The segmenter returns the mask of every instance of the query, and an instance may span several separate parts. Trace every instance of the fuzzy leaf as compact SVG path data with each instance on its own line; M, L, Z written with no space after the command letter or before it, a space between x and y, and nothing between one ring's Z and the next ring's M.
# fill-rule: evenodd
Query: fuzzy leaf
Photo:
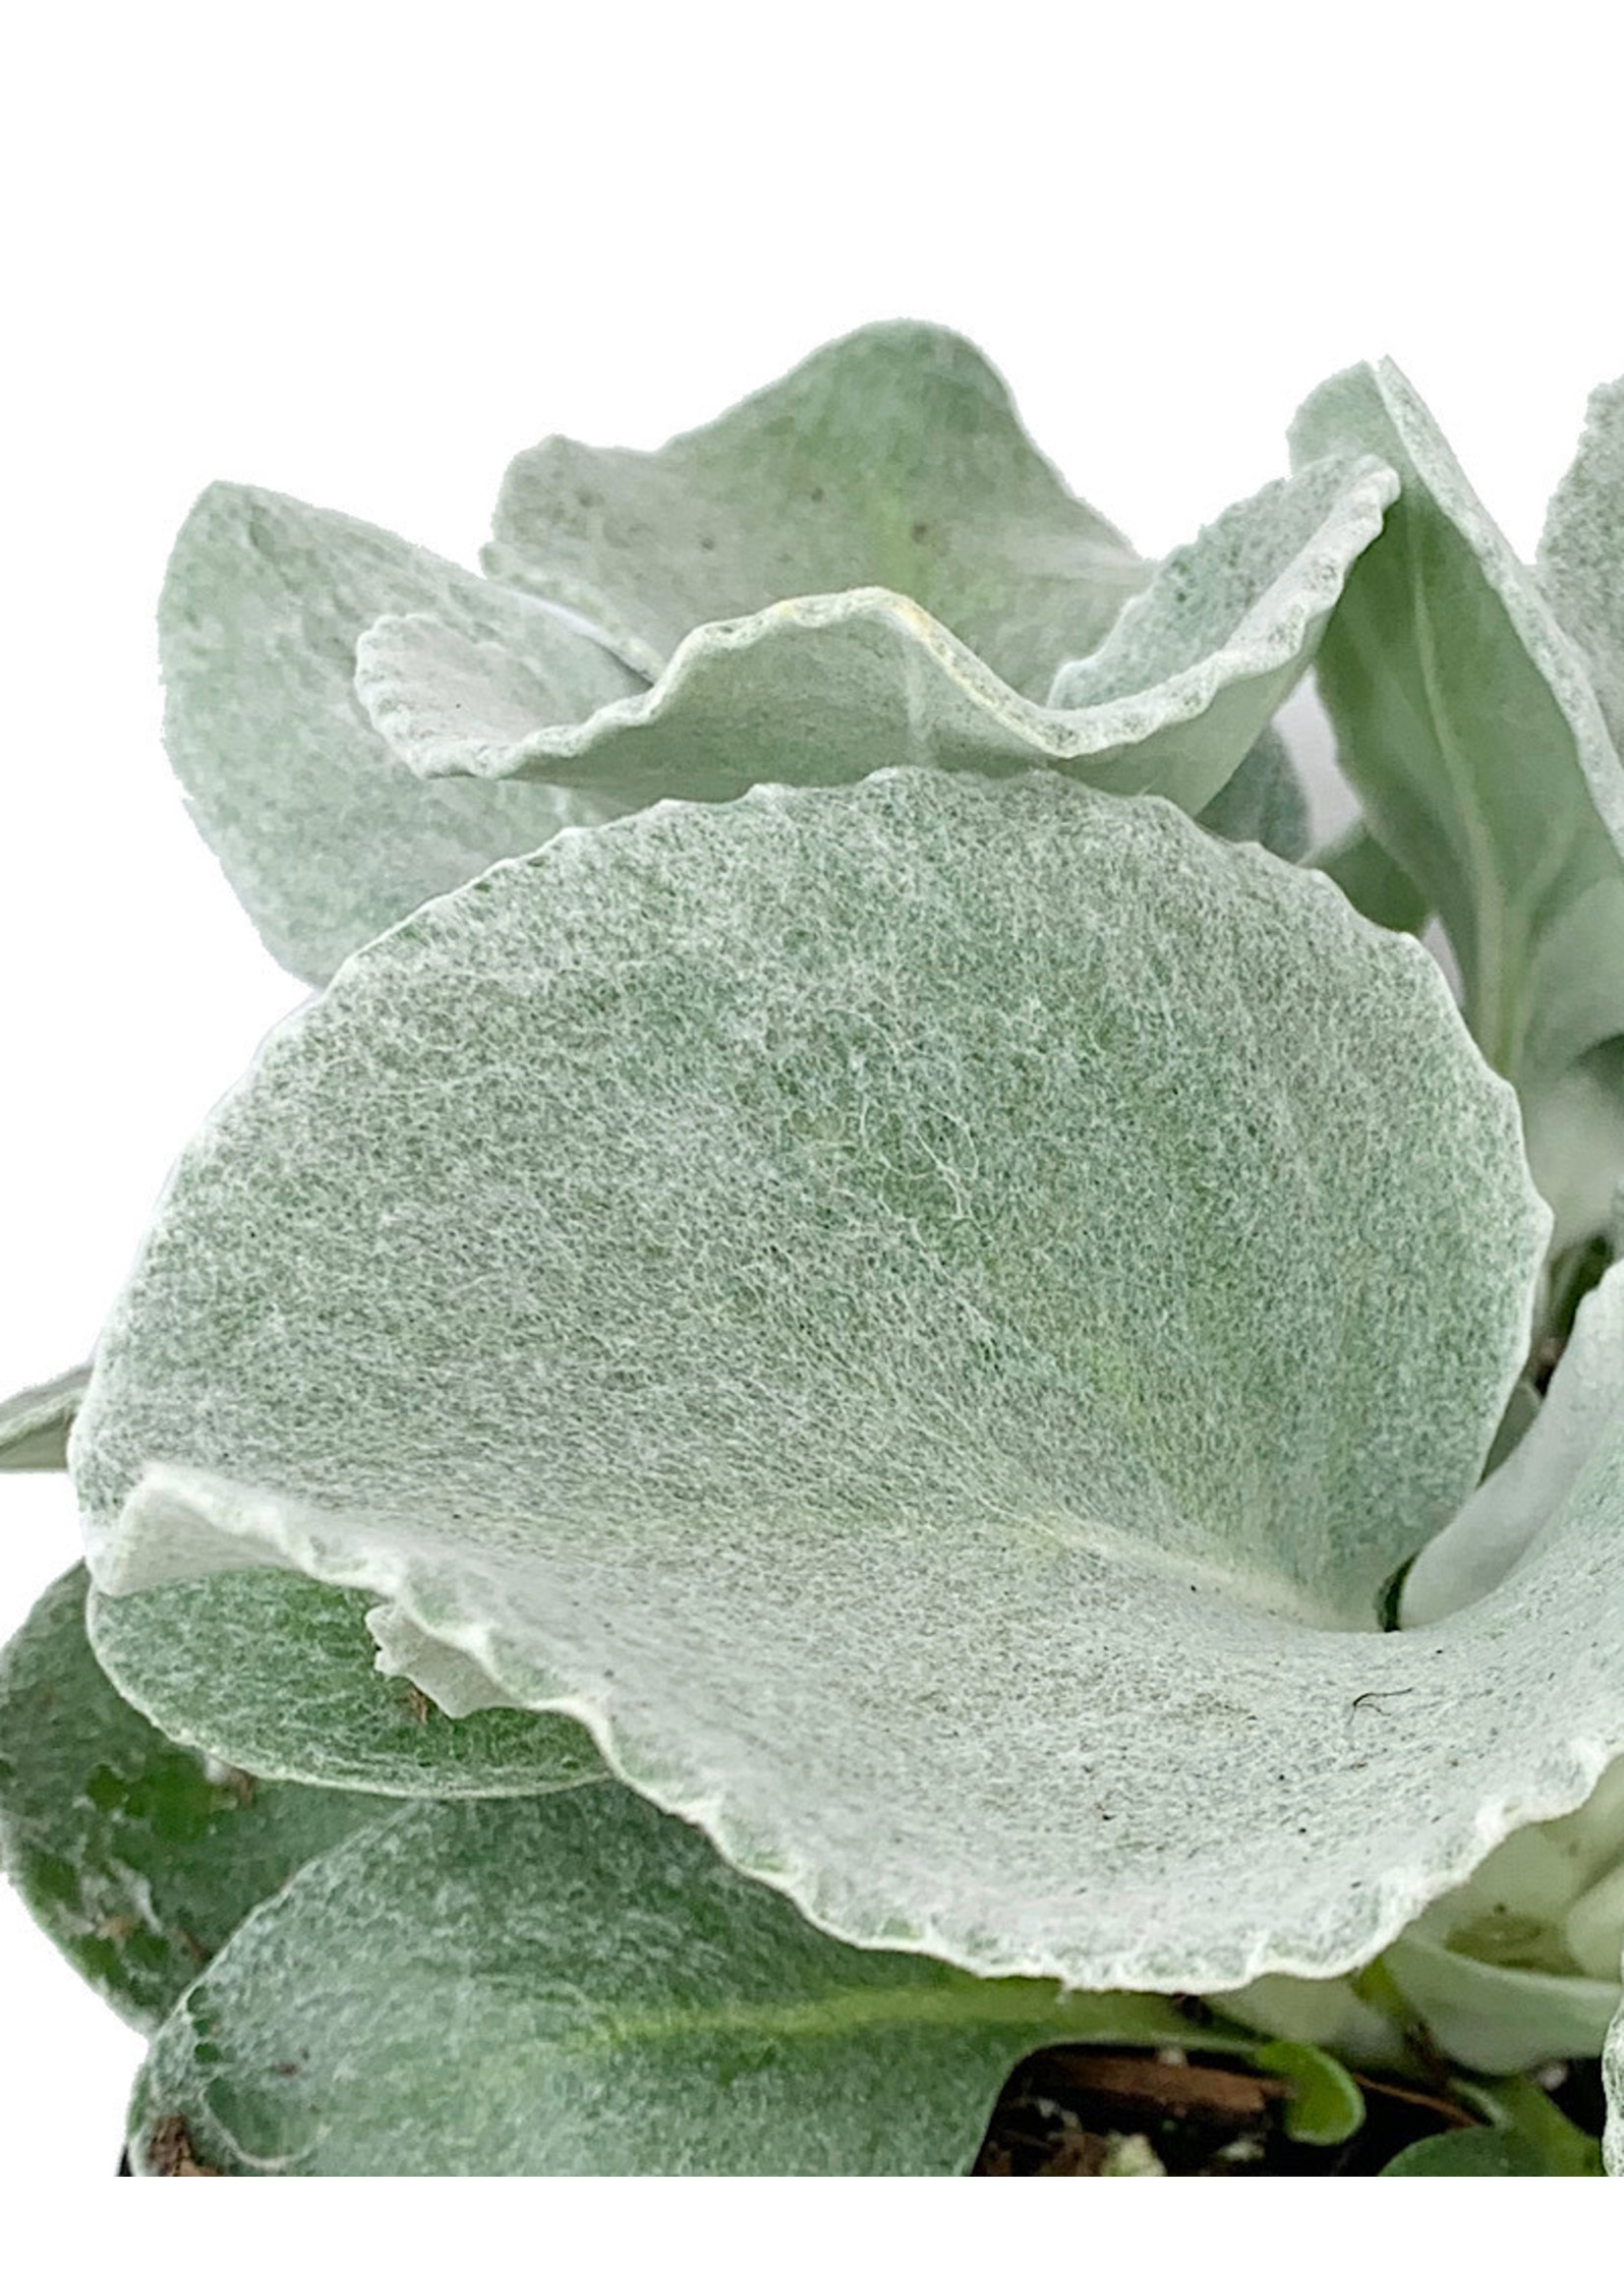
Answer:
M1624 1401L1624 1264L1614 1264L1578 1308L1572 1334L1539 1410L1514 1447L1445 1529L1422 1549L1407 1577L1401 1600L1401 1620L1406 1627L1421 1627L1487 1594L1503 1579L1567 1503L1575 1485L1610 1431Z
M1310 466L1233 509L1160 567L1094 655L1062 671L1047 705L1018 694L910 597L884 590L850 590L781 601L744 620L709 622L686 637L652 689L572 725L559 725L546 671L532 671L524 646L531 621L516 599L507 641L476 638L425 612L381 618L357 646L357 690L370 718L405 767L425 776L525 777L594 792L627 809L672 794L707 800L730 799L764 779L803 786L850 782L897 763L1005 775L1042 764L1115 791L1157 790L1197 811L1223 787L1307 665L1354 557L1374 539L1397 479L1375 460Z
M759 791L732 806L661 808L504 865L378 940L275 1037L181 1167L102 1345L74 1454L108 1591L258 1559L374 1592L525 1706L576 1715L624 1775L849 1939L920 1946L980 1969L1196 1989L1361 1962L1521 1814L1575 1806L1624 1730L1610 1654L1586 1651L1624 1541L1585 1495L1508 1614L1405 1636L1366 1631L1383 1582L1472 1488L1521 1359L1546 1216L1526 1182L1510 1096L1471 1051L1438 969L1416 944L1366 927L1325 880L1210 838L1160 801L1111 799L1040 775L1002 785L906 769L841 792Z
M95 1663L85 1635L86 1573L81 1565L52 1585L0 1656L0 1861L43 1930L127 2020L150 2030L252 1908L278 1891L302 1863L390 1811L381 1801L262 1782L171 1744L119 1697Z
M875 586L909 595L1016 690L1041 696L1061 661L1091 650L1148 572L1117 531L1069 492L1023 431L1003 380L968 341L922 322L874 324L823 347L783 379L655 452L591 447L556 437L522 454L507 472L485 563L489 573L591 618L633 667L654 679L696 625L751 614L784 599Z
M317 1585L286 1572L235 1571L120 1600L92 1594L89 1609L90 1644L119 1690L164 1732L263 1776L373 1792L447 1798L543 1793L596 1778L605 1773L591 1740L574 1721L509 1710L450 1719L397 1673L386 1679L375 1669L374 1639L366 1620L371 1598Z
M815 1933L783 1897L729 1874L704 1840L612 1785L545 1801L413 1807L316 1865L249 1922L154 2043L132 2106L132 2162L150 2171L154 2145L182 2128L197 2158L228 2174L953 2174L972 2161L1003 2077L1031 2049L1061 2040L1230 2045L1156 1998L1062 1996L1052 1982L977 1979L922 1958L849 1949Z
M533 605L372 526L261 491L215 484L199 500L175 544L159 609L167 746L197 823L274 956L300 976L320 984L351 950L429 898L463 882L500 856L532 849L568 822L600 818L603 810L541 785L423 784L401 769L360 707L352 685L357 638L385 612L429 609L461 633L478 639L523 615L532 678L551 717L574 719L636 688L641 682L604 649Z
M1358 368L1329 381L1306 402L1293 429L1294 455L1305 464L1334 451L1374 451L1400 471L1404 489L1379 541L1361 556L1321 648L1316 671L1345 768L1360 792L1371 828L1439 913L1461 966L1468 1020L1485 1055L1523 1093L1536 1175L1557 1210L1560 1245L1602 1223L1624 1162L1624 1095L1607 1067L1605 1100L1566 1096L1563 1085L1595 1075L1596 1057L1624 1028L1624 776L1584 660L1479 503L1420 400L1392 365Z
M1609 2030L1602 2057L1602 2070L1606 2096L1607 2114L1603 2145L1605 2167L1609 2176L1624 2177L1624 2006L1620 2006Z
M0 1402L0 1473L52 1471L65 1469L67 1439L91 1372L89 1367L81 1367Z
M1616 747L1624 748L1624 379L1595 389L1589 402L1587 423L1574 463L1552 496L1539 546L1537 568L1540 584L1557 618L1585 656Z

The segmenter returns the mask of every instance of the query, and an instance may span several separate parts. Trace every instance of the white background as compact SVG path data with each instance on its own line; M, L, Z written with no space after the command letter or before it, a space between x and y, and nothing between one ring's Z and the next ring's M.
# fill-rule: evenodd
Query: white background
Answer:
M152 611L167 546L197 490L215 475L260 483L372 519L471 563L507 457L549 431L649 446L774 376L824 338L877 316L925 315L969 331L1006 371L1033 433L1081 492L1153 554L1283 467L1283 430L1300 396L1339 364L1388 350L1410 370L1514 541L1529 550L1594 382L1624 368L1617 103L1624 38L1610 5L1094 7L844 5L588 9L584 28L536 7L163 6L33 9L6 46L0 138L6 237L4 816L0 964L5 973L0 1393L85 1355L180 1143L301 989L267 960L186 819L160 754ZM52 1953L6 1892L0 1913L0 2173L56 2187L111 2172L137 2042ZM6 1480L0 1523L0 1628L77 1552L61 1481Z

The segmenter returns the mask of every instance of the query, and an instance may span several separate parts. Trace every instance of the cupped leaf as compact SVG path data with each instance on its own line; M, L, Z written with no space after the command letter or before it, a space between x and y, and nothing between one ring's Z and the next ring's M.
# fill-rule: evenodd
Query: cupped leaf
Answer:
M525 652L534 615L516 598L505 640L472 635L425 612L383 617L357 648L357 691L379 735L418 775L535 779L639 807L666 795L723 801L766 779L804 787L851 782L891 765L915 764L1003 776L1041 764L1114 791L1158 790L1194 812L1222 789L1306 667L1353 559L1375 537L1397 478L1369 458L1313 465L1233 509L1161 566L1094 655L1062 671L1046 705L1017 692L911 597L870 588L785 599L742 620L708 622L684 639L652 689L572 724L559 724L551 678ZM1291 789L1275 765L1269 775L1283 827Z
M1439 1535L1424 1546L1406 1578L1400 1604L1402 1624L1419 1628L1492 1591L1565 1506L1577 1480L1612 1429L1624 1400L1624 1262L1612 1266L1577 1309L1572 1334L1537 1412L1510 1452Z
M0 1403L0 1473L53 1471L67 1467L67 1439L91 1372L88 1367L76 1368L47 1382L28 1388Z
M1595 389L1590 398L1587 421L1576 457L1552 497L1538 548L1537 575L1554 613L1584 655L1616 747L1624 748L1624 379Z
M1610 1619L1624 1565L1612 1466L1592 1468L1506 1601L1413 1636L1372 1630L1384 1581L1472 1489L1522 1358L1546 1216L1526 1179L1510 1092L1482 1067L1425 952L1361 921L1327 880L1211 838L1160 801L1108 798L1043 775L999 784L906 769L838 792L758 791L734 805L667 807L559 841L428 907L351 961L324 997L282 1029L183 1164L103 1342L74 1449L101 1585L111 1592L256 1559L374 1592L523 1706L578 1717L623 1775L843 1937L1096 1986L1207 1988L1362 1962L1520 1817L1576 1806L1624 1732Z
M909 595L1016 690L1039 697L1062 661L1092 649L1148 573L1118 531L1069 491L1023 431L1003 379L964 338L921 322L874 324L823 347L783 379L655 452L592 447L555 437L519 456L506 475L485 562L489 574L587 615L637 671L656 678L691 630L707 622L752 614L783 599L875 586Z
M1306 464L1334 451L1374 451L1398 470L1404 486L1379 541L1362 554L1322 644L1316 669L1342 757L1374 833L1440 915L1461 967L1468 1020L1486 1056L1523 1093L1536 1174L1558 1209L1559 1241L1580 1237L1601 1222L1624 1163L1624 1094L1598 1060L1624 1029L1624 777L1586 661L1479 501L1419 398L1393 366L1343 373L1309 397L1293 428L1294 455ZM1602 1079L1606 1102L1588 1114L1559 1092L1575 1078Z
M50 1587L0 1656L0 1862L43 1930L124 2017L145 2030L156 2027L175 2001L255 1905L277 1892L303 1863L391 1811L382 1801L265 1782L169 1742L116 1694L90 1653L85 1634L86 1572L79 1566Z
M545 1801L412 1807L317 1863L248 1922L155 2041L132 2104L131 2156L139 2172L160 2168L183 2135L195 2160L231 2175L958 2173L970 2165L1005 2074L1029 2051L1061 2040L1236 2046L1157 1998L1063 1995L1052 1982L978 1979L923 1958L854 1950L816 1934L782 1897L729 1874L704 1840L613 1785Z
M356 639L382 612L427 608L467 637L480 638L522 613L532 676L551 717L573 719L631 691L641 682L602 647L548 612L377 528L265 492L222 484L203 492L175 544L159 608L160 650L166 690L165 740L195 819L274 956L300 976L320 984L351 950L429 898L463 882L501 856L534 848L568 822L601 818L602 810L542 785L423 784L401 769L361 709L353 687Z
M225 1758L259 1776L377 1793L451 1798L542 1793L596 1779L606 1773L591 1739L575 1720L515 1711L470 1712L466 1696L455 1699L462 1718L452 1720L413 1681L377 1670L368 1596L322 1587L288 1572L235 1571L121 1600L92 1593L87 1616L91 1648L119 1691L168 1736Z

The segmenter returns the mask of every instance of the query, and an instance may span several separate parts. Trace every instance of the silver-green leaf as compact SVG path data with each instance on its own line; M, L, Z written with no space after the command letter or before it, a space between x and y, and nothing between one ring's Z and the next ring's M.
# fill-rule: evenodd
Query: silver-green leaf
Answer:
M969 2168L1004 2076L1026 2052L1061 2039L1237 2045L1155 1998L1064 1996L1053 1982L977 1979L925 1959L850 1949L815 1933L782 1897L729 1874L703 1840L614 1786L545 1801L411 1807L310 1868L249 1921L155 2041L131 2109L131 2161L145 2174L171 2163L180 2136L196 2161L230 2175L950 2174Z
M462 883L499 857L535 847L567 823L600 818L604 810L542 785L425 784L401 768L363 711L352 685L357 638L385 612L428 608L464 635L478 638L523 614L533 674L540 673L554 717L577 718L642 683L601 646L540 608L370 525L260 490L219 483L204 492L178 536L158 610L167 747L195 819L272 953L296 974L320 984L351 950L432 896Z
M0 1862L39 1924L83 1974L135 2025L150 2031L254 1906L276 1893L303 1863L390 1810L383 1801L257 1780L239 1768L172 1744L118 1696L91 1655L85 1633L86 1572L79 1566L51 1586L0 1656Z
M1061 663L1093 649L1148 572L1117 530L1072 494L1023 431L1003 379L968 341L931 324L879 323L824 346L783 379L655 452L595 448L556 437L520 455L506 475L485 562L489 574L586 615L639 672L658 678L688 632L705 623L754 614L783 600L872 586L910 596L1015 690L1041 698Z
M743 619L708 622L685 637L651 689L573 724L559 724L547 659L526 654L534 614L515 597L505 638L474 636L425 612L381 617L358 642L356 687L370 719L404 766L427 778L533 779L635 808L667 795L722 801L764 780L806 786L845 783L899 763L1006 775L1041 764L1117 792L1157 791L1197 812L1220 791L1305 671L1354 559L1375 538L1397 480L1380 462L1365 458L1310 466L1236 507L1161 565L1091 657L1061 669L1046 703L1020 694L920 604L920 594L862 588L783 600Z
M1471 1491L1522 1360L1547 1217L1526 1178L1512 1096L1472 1050L1437 967L1414 942L1367 927L1326 880L1210 837L1159 800L1111 798L1040 774L1002 784L908 769L841 791L759 790L731 806L669 806L558 841L428 907L352 960L323 998L282 1028L181 1166L102 1346L74 1448L101 1586L112 1592L257 1559L376 1594L520 1705L586 1722L620 1773L843 1937L1096 1986L1209 1987L1360 1963L1522 1816L1575 1807L1624 1734L1624 1711L1605 1619L1624 1544L1595 1471L1500 1608L1415 1635L1374 1632L1384 1583Z
M1466 1015L1485 1057L1519 1086L1536 1174L1556 1211L1559 1245L1603 1223L1624 1160L1624 1092L1617 1080L1624 999L1624 774L1585 657L1480 504L1418 396L1391 364L1340 374L1307 400L1293 429L1294 457L1308 464L1331 452L1374 451L1399 471L1403 487L1379 540L1362 554L1322 643L1316 669L1345 768L1359 791L1371 829L1440 915L1461 967Z
M466 1698L456 1699L459 1718L451 1719L400 1671L380 1672L368 1616L372 1598L317 1585L288 1571L238 1570L119 1600L93 1593L87 1609L90 1645L119 1691L170 1738L230 1760L259 1776L378 1793L450 1798L534 1794L594 1780L606 1773L592 1741L574 1720L514 1711L470 1713Z

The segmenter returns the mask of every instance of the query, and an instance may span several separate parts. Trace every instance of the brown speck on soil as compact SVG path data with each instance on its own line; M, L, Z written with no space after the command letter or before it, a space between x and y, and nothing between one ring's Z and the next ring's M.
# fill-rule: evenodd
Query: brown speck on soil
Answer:
M161 2119L150 2133L147 2149L147 2159L154 2177L222 2177L217 2169L203 2162L197 2156L183 2119L177 2115Z

